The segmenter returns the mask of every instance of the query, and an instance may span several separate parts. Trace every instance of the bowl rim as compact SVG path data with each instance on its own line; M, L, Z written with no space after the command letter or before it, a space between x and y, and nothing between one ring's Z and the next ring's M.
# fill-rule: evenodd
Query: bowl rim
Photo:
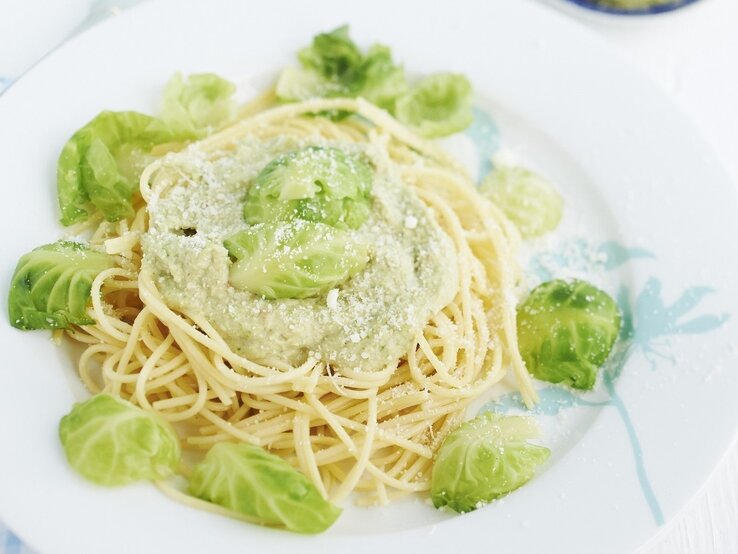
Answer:
M567 2L592 11L613 15L632 16L642 16L655 15L669 12L686 7L699 1L700 0L677 0L673 3L640 8L619 8L597 4L595 0L564 0Z

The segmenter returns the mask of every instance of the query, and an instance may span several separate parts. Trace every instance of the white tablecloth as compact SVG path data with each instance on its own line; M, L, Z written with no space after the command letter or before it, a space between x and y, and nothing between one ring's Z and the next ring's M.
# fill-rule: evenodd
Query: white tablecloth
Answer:
M564 4L563 0L528 0L543 2L555 9L561 9L601 35L642 70L645 75L658 83L690 115L725 163L738 184L738 0L705 0L685 10L654 18L624 19L596 15ZM140 1L129 0L4 0L0 6L0 89L6 86L69 36ZM647 545L643 547L641 554L738 554L738 444L736 444L695 499ZM0 522L0 554L32 554L29 550Z

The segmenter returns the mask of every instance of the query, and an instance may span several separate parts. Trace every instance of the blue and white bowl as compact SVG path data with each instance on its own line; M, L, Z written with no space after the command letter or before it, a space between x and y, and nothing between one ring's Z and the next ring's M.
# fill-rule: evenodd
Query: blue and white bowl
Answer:
M620 8L603 5L596 0L566 0L572 4L598 12L617 15L653 15L668 12L693 4L699 0L675 0L667 4L657 5L645 8Z

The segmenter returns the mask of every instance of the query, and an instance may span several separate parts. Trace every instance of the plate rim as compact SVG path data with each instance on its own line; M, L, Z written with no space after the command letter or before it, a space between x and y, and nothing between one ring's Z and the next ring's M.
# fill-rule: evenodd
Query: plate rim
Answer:
M51 63L55 59L57 52L65 48L70 44L76 44L94 33L101 34L100 30L112 25L117 21L124 18L130 19L145 9L154 10L151 6L171 5L175 2L168 0L161 0L157 2L146 2L133 7L118 18L111 19L96 25L70 40L64 42L56 49L33 66L5 91L0 99L0 113L7 102L6 98L12 97L19 82L23 81L37 67L42 64ZM716 153L710 148L699 130L685 114L671 105L670 108L673 114L682 118L681 125L689 127L692 134L699 138L697 142L701 144L704 151L709 153L713 159L710 163L724 174L726 183L731 181L728 173ZM620 55L594 33L580 26L579 31L584 31L590 35L590 40L598 41L620 59ZM697 489L692 491L690 498L698 494L707 479L705 478ZM529 6L525 10L545 12L547 8ZM559 17L564 22L564 17L549 12L547 17ZM725 456L730 443L724 447L721 459ZM736 191L732 187L733 201L736 202ZM500 1L499 5L512 4L512 2ZM34 545L34 539L29 537L28 544ZM577 26L572 22L566 21L568 25ZM687 502L681 507L680 512L689 503ZM657 536L662 534L664 530L662 529ZM671 518L672 522L677 514ZM652 83L648 85L654 87Z

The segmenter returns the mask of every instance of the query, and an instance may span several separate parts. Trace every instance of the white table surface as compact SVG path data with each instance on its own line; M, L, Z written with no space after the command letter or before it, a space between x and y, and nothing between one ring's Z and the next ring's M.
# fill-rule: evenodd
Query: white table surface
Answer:
M602 36L678 103L693 119L707 140L720 156L738 184L738 0L704 0L691 7L671 14L649 18L617 18L597 15L567 5L561 0L526 0L538 1L565 12ZM0 0L0 87L20 75L71 34L136 3L141 0ZM667 524L657 536L640 550L640 554L738 554L738 446L737 442L699 493L674 520ZM32 554L4 528L0 521L0 554Z

